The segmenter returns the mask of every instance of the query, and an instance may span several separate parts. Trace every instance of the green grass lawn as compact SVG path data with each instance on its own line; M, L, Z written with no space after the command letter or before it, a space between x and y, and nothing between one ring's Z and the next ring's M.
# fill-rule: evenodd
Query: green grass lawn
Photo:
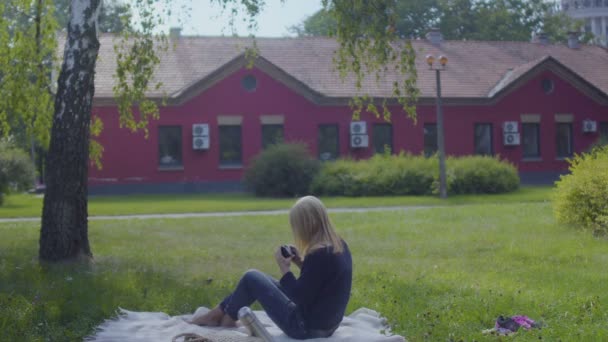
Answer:
M350 244L354 262L354 284L348 312L362 306L378 310L389 319L395 332L406 336L411 341L503 341L512 339L481 335L481 330L492 327L497 316L523 314L545 323L541 330L518 332L517 341L608 341L608 240L556 225L550 204L544 202L512 203L482 204L384 212L331 214L337 229ZM40 266L36 258L39 227L33 223L0 223L0 341L79 341L103 320L113 316L118 307L134 310L161 311L171 314L191 313L198 306L213 306L231 290L246 268L256 268L277 276L278 271L272 256L274 247L290 240L287 215L157 220L97 221L90 224L90 238L96 262L89 268L73 266Z
M208 194L190 195L181 194L177 195L151 195L97 196L91 197L89 201L89 215L113 215L206 212L217 212L258 210L289 209L293 203L293 199L269 199L257 198L247 194ZM328 207L354 207L452 205L479 203L541 202L547 200L553 187L523 187L512 193L493 195L464 195L452 196L447 200L441 200L437 197L425 196L368 197L340 197L322 198ZM5 203L0 209L0 218L23 217L39 217L42 210L42 197L25 194L7 196Z

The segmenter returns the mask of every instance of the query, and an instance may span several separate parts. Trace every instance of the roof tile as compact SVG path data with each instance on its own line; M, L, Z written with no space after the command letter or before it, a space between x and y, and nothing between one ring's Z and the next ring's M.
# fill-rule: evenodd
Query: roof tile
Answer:
M550 56L601 90L604 94L608 94L608 51L598 46L581 45L577 50L560 44L548 45L524 42L444 41L437 47L424 40L413 40L412 45L417 54L418 86L421 97L435 97L435 79L424 58L425 54L446 55L450 61L442 74L442 92L445 97L456 98L487 98L530 70L546 57ZM389 73L379 84L374 77L367 77L360 91L356 89L352 75L341 81L333 62L333 55L338 46L333 39L316 37L312 38L255 38L261 56L313 90L328 97L350 97L357 94L366 94L378 97L390 97L392 93L392 81L398 79L399 75ZM251 45L251 38L217 37L181 37L171 43L175 47L161 54L161 63L155 75L155 80L163 84L160 90L154 90L149 93L150 97L176 94L208 76L228 62L242 54L245 48ZM115 71L114 49L115 36L103 34L99 37L101 44L96 76L96 98L111 98Z

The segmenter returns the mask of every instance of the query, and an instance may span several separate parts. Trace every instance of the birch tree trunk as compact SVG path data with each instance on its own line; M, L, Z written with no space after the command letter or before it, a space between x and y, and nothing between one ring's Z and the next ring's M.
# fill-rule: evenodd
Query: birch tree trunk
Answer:
M88 237L88 219L87 192L90 122L92 103L94 92L94 78L96 61L99 49L99 42L97 38L98 15L102 0L72 0L70 17L62 67L58 82L50 144L46 160L46 183L39 248L39 259L49 261L57 261L92 257Z

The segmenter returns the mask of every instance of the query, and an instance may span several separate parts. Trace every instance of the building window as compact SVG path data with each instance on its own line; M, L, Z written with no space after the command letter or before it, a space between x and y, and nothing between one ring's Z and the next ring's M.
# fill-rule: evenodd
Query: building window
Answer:
M334 124L330 124L328 125L319 125L318 138L318 147L319 159L323 161L328 160L332 160L336 159L339 155L339 130L338 125Z
M600 122L599 125L599 133L600 139L607 140L608 140L608 122Z
M241 84L242 88L248 92L253 92L257 87L257 80L255 76L251 75L247 75L241 80Z
M159 155L159 167L182 167L182 131L181 126L159 126L158 131Z
M437 125L434 123L424 123L424 155L427 157L431 156L436 153L438 149L437 146Z
M392 140L392 124L373 124L373 145L375 153L392 153L393 149Z
M522 140L523 158L536 158L540 157L540 123L522 123Z
M281 144L284 140L283 130L283 125L279 124L267 124L262 126L262 144L263 150L270 146L276 144Z
M572 135L572 123L556 123L556 154L558 158L562 158L571 157L573 152Z
M493 155L492 123L476 123L474 127L474 153L480 155Z
M550 79L543 79L541 82L541 86L545 94L549 94L553 92L554 88L554 82Z
M219 125L219 162L220 166L232 166L237 167L242 166L242 148L241 125Z

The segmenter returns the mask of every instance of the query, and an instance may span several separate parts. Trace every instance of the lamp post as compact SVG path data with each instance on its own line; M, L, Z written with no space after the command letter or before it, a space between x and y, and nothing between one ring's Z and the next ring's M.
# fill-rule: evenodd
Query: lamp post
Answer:
M447 198L447 190L446 171L445 156L444 127L442 107L441 88L441 79L440 72L445 69L448 59L446 56L441 55L438 59L440 66L434 68L435 57L430 54L426 56L427 65L428 63L430 70L435 70L437 95L436 100L437 124L437 143L439 162L439 192L440 198Z

